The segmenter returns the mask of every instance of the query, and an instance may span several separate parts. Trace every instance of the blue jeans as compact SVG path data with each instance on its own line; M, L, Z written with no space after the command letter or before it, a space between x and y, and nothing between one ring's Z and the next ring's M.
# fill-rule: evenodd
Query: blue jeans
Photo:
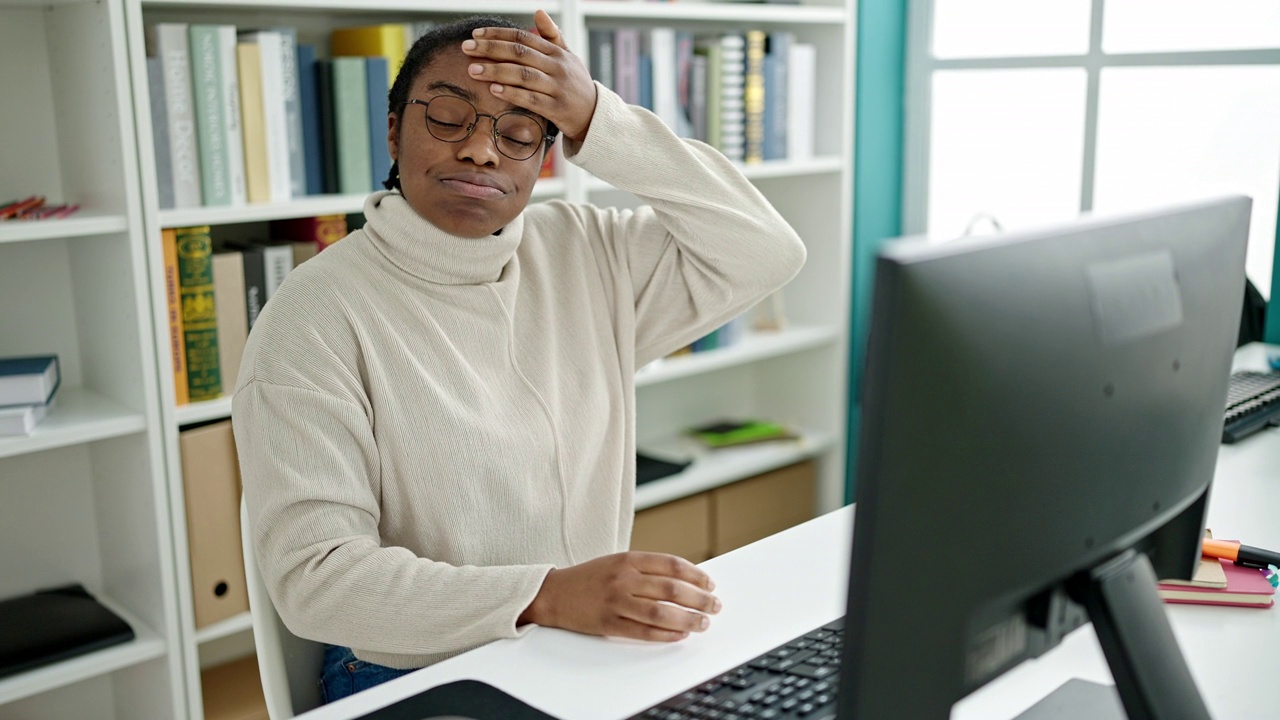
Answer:
M357 659L351 649L342 646L326 645L324 653L320 682L322 699L326 703L333 702L407 674L412 671L391 668Z

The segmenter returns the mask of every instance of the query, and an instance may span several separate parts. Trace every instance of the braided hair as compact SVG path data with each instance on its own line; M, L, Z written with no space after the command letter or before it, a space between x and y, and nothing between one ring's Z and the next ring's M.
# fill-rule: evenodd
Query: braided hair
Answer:
M503 17L476 15L434 27L419 38L407 53L388 95L389 112L396 115L398 133L410 89L419 74L443 50L457 47L465 40L472 38L474 30L487 27L522 29L519 25ZM400 190L398 161L392 164L388 178L383 182L384 188ZM548 122L547 135L554 138L560 130L552 123ZM545 152L549 144L543 147Z

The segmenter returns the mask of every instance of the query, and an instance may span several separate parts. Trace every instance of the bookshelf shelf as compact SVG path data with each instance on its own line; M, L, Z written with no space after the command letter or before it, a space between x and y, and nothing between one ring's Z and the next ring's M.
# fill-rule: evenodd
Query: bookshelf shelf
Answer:
M837 157L821 157L803 160L774 160L748 165L740 165L740 169L746 177L752 180L770 178L799 177L829 173L839 173L842 167L842 161ZM616 189L606 181L591 175L587 182L589 191L606 191Z
M213 400L197 402L179 406L176 411L176 418L179 426L230 418L232 410L232 397L224 396Z
M684 21L714 22L738 25L750 23L817 24L842 24L845 19L844 7L801 6L784 4L772 5L734 3L708 3L696 2L662 3L618 2L611 0L584 0L579 7L588 23L596 19Z
M775 333L763 333L749 334L737 344L730 347L657 360L637 371L635 381L637 388L669 381L830 344L838 339L839 333L834 329L818 327L792 328Z
M681 436L672 437L649 443L638 443L641 450L665 458L693 458L693 463L681 473L640 485L635 492L635 507L638 511L728 484L820 455L834 445L834 436L820 433L807 433L797 440L778 441L714 450L703 448L691 439Z
M443 2L424 3L420 0L370 0L366 2L353 3L349 0L143 0L142 5L147 9L197 9L201 8L287 11L319 11L333 13L356 13L395 12L399 13L531 15L534 10L540 7L553 14L561 12L561 2L557 0L548 0L535 6L526 0L447 0Z
M77 237L122 232L128 229L128 221L124 215L99 214L88 213L64 219L32 221L12 221L0 222L0 243L36 241L45 239Z
M244 612L198 630L193 634L197 645L217 640L252 630L252 618L249 612Z
M233 206L189 208L163 210L159 212L160 227L167 228L257 222L337 214L347 214L361 212L368 194L360 194L310 196L284 203L270 203ZM560 178L539 180L532 193L534 198L564 194L564 182Z
M149 627L125 611L107 597L100 593L94 593L97 599L128 622L135 632L136 638L129 642L32 670L0 680L0 705L126 668L165 656L167 651L165 641Z
M146 427L145 415L93 391L80 388L62 388L58 393L55 405L30 436L0 438L0 458L8 457L122 436L144 431Z

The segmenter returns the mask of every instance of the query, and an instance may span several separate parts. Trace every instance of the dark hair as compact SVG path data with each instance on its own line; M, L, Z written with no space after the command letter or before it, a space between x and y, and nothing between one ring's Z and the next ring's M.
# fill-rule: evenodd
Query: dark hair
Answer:
M439 53L450 48L456 49L465 40L472 38L474 30L486 27L497 27L523 30L521 26L503 17L475 15L434 27L419 38L407 53L388 95L389 112L396 115L398 133L410 88L422 70L426 68ZM389 176L382 184L388 189L400 189L398 162L393 162ZM548 122L547 135L553 138L560 132L555 124ZM543 147L546 153L549 144Z

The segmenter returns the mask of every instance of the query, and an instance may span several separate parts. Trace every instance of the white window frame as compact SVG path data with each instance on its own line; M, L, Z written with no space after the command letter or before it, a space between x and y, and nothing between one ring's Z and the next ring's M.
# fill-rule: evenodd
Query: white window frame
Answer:
M1099 85L1102 69L1139 66L1150 67L1249 65L1280 65L1280 48L1237 50L1157 52L1107 54L1102 52L1102 36L1105 0L1092 0L1088 50L1085 54L989 58L939 59L932 56L934 0L910 0L908 10L902 212L902 234L925 234L928 223L932 77L935 72L948 70L1078 68L1086 70L1087 76L1080 212L1093 210L1097 141Z

